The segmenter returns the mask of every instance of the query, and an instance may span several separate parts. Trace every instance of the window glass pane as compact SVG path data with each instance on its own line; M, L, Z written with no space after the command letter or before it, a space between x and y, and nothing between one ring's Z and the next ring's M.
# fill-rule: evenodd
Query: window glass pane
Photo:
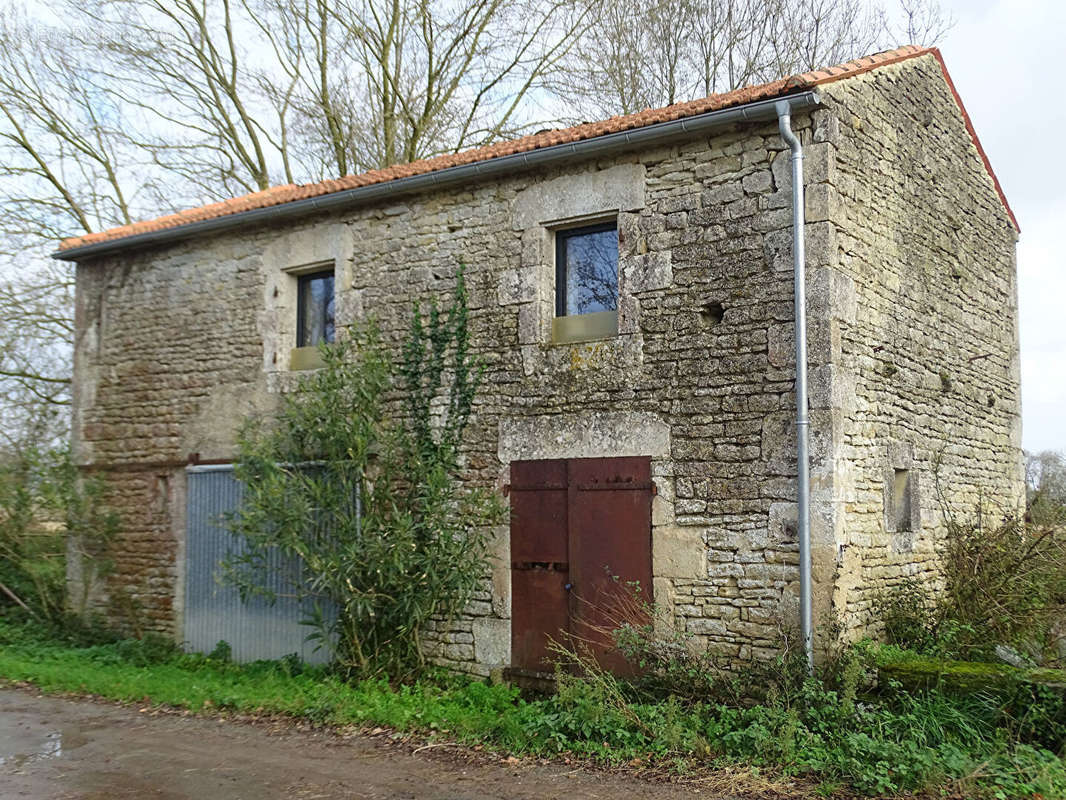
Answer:
M616 310L618 289L618 245L617 230L613 227L608 230L567 235L564 241L566 266L566 298L565 315L573 315Z
M299 327L297 339L297 346L312 346L324 341L331 343L334 339L334 277L332 273L321 273L302 277L299 282Z
M334 282L334 276L331 274L324 282L326 285L325 292L326 298L323 331L323 337L326 342L331 343L334 341L334 311L335 305Z

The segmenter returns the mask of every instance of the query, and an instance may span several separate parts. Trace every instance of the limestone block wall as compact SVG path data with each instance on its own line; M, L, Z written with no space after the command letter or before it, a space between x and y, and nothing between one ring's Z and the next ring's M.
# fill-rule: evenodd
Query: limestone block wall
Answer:
M838 563L835 605L853 636L865 630L875 596L907 575L937 581L937 548L944 536L943 507L960 519L974 519L980 506L987 521L1017 510L1023 499L1015 253L1016 234L934 56L926 56L826 87L825 100L832 113L832 130L826 134L832 168L828 183L836 226L832 271L842 291L835 320L832 380L839 388L834 501L839 504Z
M388 342L400 342L413 304L449 293L460 263L467 269L474 345L487 367L463 452L469 481L501 487L515 458L650 454L659 492L654 505L653 549L656 597L675 606L676 622L701 640L742 652L773 647L782 615L793 614L797 561L794 525L787 524L787 506L794 501L791 431L792 375L788 354L772 342L792 317L787 160L774 123L543 173L532 173L305 221L280 230L252 229L80 265L76 436L79 458L109 480L124 524L117 571L101 596L102 605L124 596L126 609L140 608L147 626L180 634L184 485L183 463L191 452L207 460L232 458L234 434L244 413L266 413L293 381L286 358L294 270L332 262L338 274L340 324L373 314ZM620 316L618 337L584 344L551 345L549 336L554 276L552 238L557 227L617 217L620 237ZM466 617L432 632L440 659L480 671L509 661L509 564L506 527L497 532L499 560ZM168 510L143 521L147 492L166 493L153 503ZM131 481L141 488L137 495L121 488ZM810 139L810 119L797 121Z

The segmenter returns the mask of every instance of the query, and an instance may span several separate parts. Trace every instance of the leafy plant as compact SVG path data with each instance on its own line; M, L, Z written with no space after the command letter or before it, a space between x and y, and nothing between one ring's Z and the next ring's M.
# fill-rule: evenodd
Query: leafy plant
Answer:
M1038 661L1054 658L1054 628L1066 615L1066 529L1028 525L1016 518L1008 518L993 526L949 520L942 556L943 589L935 592L916 579L906 580L881 595L874 605L884 624L888 642L919 652L945 658L994 659L996 645L1014 646Z
M279 570L278 552L303 564L303 574L282 574L288 592L316 598L312 638L332 649L337 662L354 675L405 678L419 673L427 663L420 639L430 620L455 616L487 575L487 526L500 518L503 506L489 491L466 488L460 480L459 448L482 372L469 351L465 285L461 269L450 307L443 311L433 302L425 319L416 306L397 378L374 324L352 329L344 340L322 348L325 367L304 378L298 391L286 397L276 421L250 420L241 433L236 474L246 487L242 507L228 518L229 529L248 545L224 563L225 576L245 594L266 592L264 574ZM389 406L385 399L398 387L403 401Z
M219 640L207 657L220 662L230 662L232 659L232 647L226 640Z
M938 624L936 613L936 599L927 582L913 577L907 577L874 598L874 611L884 627L886 637L889 643L924 653L932 653L937 644Z
M1052 624L1066 614L1066 531L1050 528L1027 527L1019 519L1009 518L997 526L967 525L950 522L944 555L945 590L940 603L940 618L972 630L972 635L960 637L960 649L984 655L997 643L1026 647L1046 636Z
M10 455L0 463L0 606L13 605L40 622L54 624L66 621L71 614L80 615L87 610L89 593L94 583L111 570L105 549L117 530L117 517L104 505L102 484L90 476L80 474L66 449L44 450L30 448ZM80 593L67 595L67 563L72 557L80 577Z

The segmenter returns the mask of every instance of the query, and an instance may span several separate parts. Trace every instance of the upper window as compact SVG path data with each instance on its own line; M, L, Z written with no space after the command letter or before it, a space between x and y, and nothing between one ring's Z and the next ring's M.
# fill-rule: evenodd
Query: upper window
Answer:
M617 222L613 222L557 231L556 236L556 316L560 317L616 311L618 304L618 245Z
M298 276L297 347L311 347L323 342L329 343L334 341L334 270L329 270Z

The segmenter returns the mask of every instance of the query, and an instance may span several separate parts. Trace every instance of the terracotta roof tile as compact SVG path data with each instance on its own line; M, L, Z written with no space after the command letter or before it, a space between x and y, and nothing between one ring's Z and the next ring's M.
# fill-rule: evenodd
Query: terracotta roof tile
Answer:
M940 53L936 48L909 46L868 56L826 69L818 70L695 100L561 129L554 129L473 149L311 184L275 186L265 190L165 216L64 240L59 247L61 251L220 217L426 173L565 143L570 143L785 95L861 74L882 66L929 54L936 57L965 119L967 127L1016 229L1017 223L948 74Z

